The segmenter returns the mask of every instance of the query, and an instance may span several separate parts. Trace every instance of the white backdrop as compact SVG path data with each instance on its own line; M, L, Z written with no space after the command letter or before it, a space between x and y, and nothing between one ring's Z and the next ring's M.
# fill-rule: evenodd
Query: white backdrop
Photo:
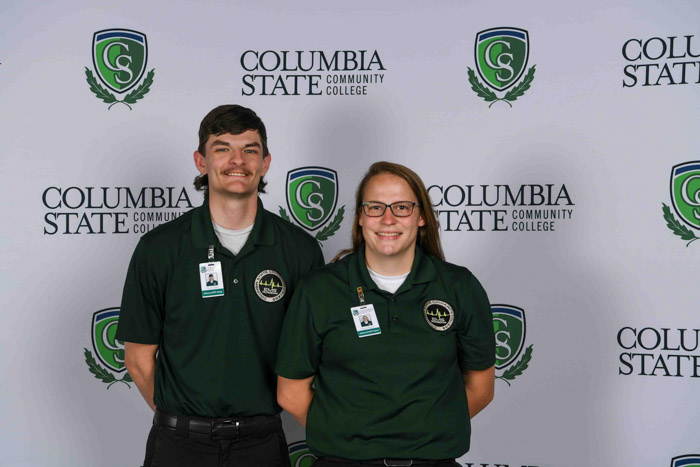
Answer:
M285 193L288 171L314 165L338 171L338 207L347 206L341 228L322 243L327 260L349 243L352 197L360 176L374 160L389 160L409 165L430 185L448 260L469 267L482 281L493 303L524 309L527 324L521 354L497 374L495 401L473 421L472 450L459 460L469 466L668 466L675 459L700 453L698 271L700 242L687 244L666 225L662 202L691 235L700 237L700 230L674 210L669 185L673 166L699 160L700 5L696 1L642 2L612 0L573 4L565 2L276 2L158 1L4 3L0 17L0 192L2 208L0 346L0 466L140 466L152 415L132 382L103 383L89 371L84 348L96 358L90 328L94 312L119 306L125 271L141 230L158 223L147 216L180 214L202 199L191 187L199 121L211 108L226 102L252 107L266 123L272 160L264 202L268 210L290 212ZM147 71L155 70L148 92L128 106L100 101L86 82L86 68L97 77L91 49L95 31L130 28L147 36ZM476 70L475 43L479 31L509 26L529 33L529 54L524 73L536 66L531 85L517 100L488 102L471 89L467 67ZM365 71L339 60L337 71L251 71L254 52L241 59L246 50L268 55L267 69L283 51L306 60L348 55L366 53ZM514 216L541 214L557 210L553 231L515 231ZM553 207L530 202L529 191L548 187L567 194ZM298 73L299 95L263 94L262 81L292 83ZM332 95L350 88L332 81L359 75L368 82L360 95ZM285 417L289 442L303 440L303 430ZM505 186L514 194L523 187L523 206L508 204ZM175 197L170 206L159 206L158 191L170 188ZM146 187L136 209L127 201L126 186L135 198ZM103 379L122 379L126 373L107 369ZM111 206L107 208L99 198L103 186ZM79 201L91 191L93 207ZM461 193L471 190L472 198L460 203ZM685 348L675 350L683 333Z

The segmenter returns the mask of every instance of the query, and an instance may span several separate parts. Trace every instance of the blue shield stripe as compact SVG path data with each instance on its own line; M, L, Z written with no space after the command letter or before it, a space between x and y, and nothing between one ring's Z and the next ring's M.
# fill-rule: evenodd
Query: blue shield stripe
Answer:
M525 34L520 32L507 29L497 30L493 32L484 33L479 35L478 41L482 41L495 36L508 36L518 38L524 41L526 40Z
M332 172L315 169L313 170L305 170L299 171L289 175L289 180L291 181L297 178L304 176L315 175L319 176L335 181L336 179L335 174Z
M109 32L107 33L97 34L96 41L99 41L111 38L128 38L136 41L141 43L145 43L143 36L131 33L125 32Z
M700 465L700 455L686 455L677 457L672 460L671 467L689 467L693 466Z
M674 177L690 171L699 170L700 170L700 164L696 163L691 163L687 165L685 164L681 164L680 166L676 166L674 169L674 174L673 172Z

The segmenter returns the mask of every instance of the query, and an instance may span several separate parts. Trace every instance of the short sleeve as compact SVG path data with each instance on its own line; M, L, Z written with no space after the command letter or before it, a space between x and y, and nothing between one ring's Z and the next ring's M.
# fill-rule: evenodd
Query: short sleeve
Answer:
M486 370L495 364L495 339L491 306L487 295L481 284L474 276L470 275L467 289L468 295L460 312L465 314L465 321L458 333L459 356L460 366L463 371L470 370Z
M325 265L324 257L318 242L313 238L310 251L305 249L307 253L303 255L301 263L300 277L303 277L307 275L311 272Z
M301 379L309 377L316 373L320 362L322 340L315 328L311 306L303 280L294 292L286 314L279 342L277 363L275 369L276 373L283 377L291 379Z
M133 254L128 269L123 291L120 310L120 314L116 338L123 341L146 344L159 344L161 336L164 313L163 307L164 283L159 279L155 269L156 262L149 256L148 249L141 239Z

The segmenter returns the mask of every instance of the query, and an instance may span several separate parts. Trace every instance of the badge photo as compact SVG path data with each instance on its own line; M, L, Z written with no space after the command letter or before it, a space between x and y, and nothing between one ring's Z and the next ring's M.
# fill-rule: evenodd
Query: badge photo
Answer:
M434 330L443 332L449 329L452 325L454 321L454 312L451 306L446 302L439 300L430 300L425 303L423 310L424 317L428 325Z
M264 301L269 303L276 302L284 297L286 290L286 285L281 275L277 272L271 269L267 269L259 273L254 282L254 289L259 298Z

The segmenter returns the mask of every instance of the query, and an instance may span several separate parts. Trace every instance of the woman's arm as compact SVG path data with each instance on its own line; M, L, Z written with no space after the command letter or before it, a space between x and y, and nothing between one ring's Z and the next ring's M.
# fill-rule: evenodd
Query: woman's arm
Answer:
M492 401L494 396L495 374L495 367L493 366L485 370L467 370L463 372L463 380L467 396L470 418L472 418L483 409Z
M289 379L278 375L277 392L277 399L280 406L294 417L305 428L308 409L314 394L312 387L314 376L302 379Z

